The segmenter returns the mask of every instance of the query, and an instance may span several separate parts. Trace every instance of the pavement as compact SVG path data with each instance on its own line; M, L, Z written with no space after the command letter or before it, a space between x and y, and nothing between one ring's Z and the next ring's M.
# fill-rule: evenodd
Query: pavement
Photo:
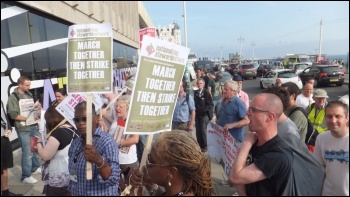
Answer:
M19 148L13 152L14 156L14 167L9 170L9 190L14 193L21 194L25 196L43 196L42 193L44 185L44 182L41 181L41 174L31 175L39 181L34 184L28 184L20 182L21 174L21 148ZM212 178L214 189L216 193L212 196L232 196L236 191L236 187L227 187L219 185L221 182L227 179L222 166L219 158L211 158L211 170Z

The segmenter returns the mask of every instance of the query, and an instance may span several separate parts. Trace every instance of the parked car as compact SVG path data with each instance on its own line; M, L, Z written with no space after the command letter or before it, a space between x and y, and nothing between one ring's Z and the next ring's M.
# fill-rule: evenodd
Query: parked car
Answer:
M252 63L257 70L259 66L260 66L258 62L250 62L251 65Z
M242 76L242 78L246 79L250 77L253 77L253 79L256 79L257 75L257 69L253 63L250 63L246 64L242 64L237 66L234 71L234 74L238 74Z
M223 84L227 81L232 80L232 76L229 72L223 71L219 71L215 74L220 74L222 77L220 81L222 85Z
M273 65L269 64L262 64L258 67L257 72L257 76L262 77L269 71L273 68Z
M220 64L217 71L224 71L228 68L228 64L221 63L223 64Z
M272 86L274 86L277 80L279 80L282 82L280 83L293 82L300 88L298 89L302 89L303 85L299 76L292 71L288 70L270 70L260 80L260 88L263 89Z
M208 70L206 71L209 72L213 70L214 70L214 63L212 61L208 60L197 60L199 61L195 62L195 70L196 70L199 68Z
M317 65L306 68L298 75L301 79L303 84L305 84L308 78L310 77L315 79L314 87L319 87L323 85L334 84L338 86L342 86L344 83L344 74L339 67L340 66L334 65Z
M227 72L228 72L232 75L234 75L234 71L239 64L240 63L230 63L226 69L224 70Z
M289 69L293 71L297 74L299 75L303 70L309 67L309 65L305 63L295 63L291 64L285 66L287 67L284 68Z

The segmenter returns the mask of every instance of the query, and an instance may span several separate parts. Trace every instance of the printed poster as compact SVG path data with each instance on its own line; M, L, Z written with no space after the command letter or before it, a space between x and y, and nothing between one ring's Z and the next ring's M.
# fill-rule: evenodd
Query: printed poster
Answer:
M143 37L142 46L135 79L127 121L125 127L125 134L148 134L166 131L170 131L171 129L172 118L178 94L180 82L183 76L189 52L188 48L145 35Z
M225 130L220 126L211 121L210 121L207 126L207 137L208 153L210 157L219 158L221 158L224 163L224 170L226 175L229 176L231 171L232 166L237 156L239 148L240 148L242 143L234 138L229 132L230 131Z
M83 24L79 25L73 25L69 27L67 51L67 93L97 93L101 94L106 93L112 93L113 89L113 75L112 68L113 70L112 55L112 28L111 24Z
M39 101L38 100L35 104L33 100L34 99L20 99L19 102L20 111L20 115L21 115L28 118L26 120L24 123L22 120L21 124L24 126L26 126L36 124L40 122L41 116L41 109L36 107L39 103Z
M87 94L83 93L81 94L68 94L68 96L55 108L70 124L76 128L75 123L73 120L74 117L75 107L77 104L83 101L86 101L87 97ZM96 112L96 114L99 114L99 109L103 106L103 102L101 97L97 94L92 94L92 103L94 104Z

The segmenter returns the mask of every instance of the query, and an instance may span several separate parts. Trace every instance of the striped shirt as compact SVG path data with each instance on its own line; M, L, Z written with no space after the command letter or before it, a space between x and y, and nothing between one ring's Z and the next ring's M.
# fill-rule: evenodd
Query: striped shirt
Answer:
M72 178L72 174L76 174L77 183L71 179L68 189L71 192L72 196L119 196L118 189L120 174L119 160L118 159L119 150L117 145L113 138L107 133L103 132L99 126L93 135L93 144L100 154L110 166L112 170L110 177L106 181L102 178L96 165L92 163L92 179L87 181L86 176L86 161L84 157L84 143L81 137L75 139L72 143L68 153L69 157L69 171Z

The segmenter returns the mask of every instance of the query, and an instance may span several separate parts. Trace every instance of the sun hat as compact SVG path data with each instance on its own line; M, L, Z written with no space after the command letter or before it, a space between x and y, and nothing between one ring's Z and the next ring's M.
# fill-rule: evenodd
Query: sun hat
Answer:
M326 91L322 89L316 89L314 92L313 97L318 98L329 98L328 95Z

